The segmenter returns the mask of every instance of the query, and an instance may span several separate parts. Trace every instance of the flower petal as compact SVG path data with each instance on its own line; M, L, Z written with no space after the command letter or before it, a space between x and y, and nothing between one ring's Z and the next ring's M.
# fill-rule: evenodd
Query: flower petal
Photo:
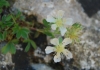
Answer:
M52 30L56 30L57 26L56 24L52 24L51 26Z
M48 15L46 20L49 22L55 22L55 18L49 15Z
M60 28L60 32L63 37L66 32L68 30L64 27L60 27L59 30Z
M73 42L72 41L70 38L65 38L62 43L64 46L69 44Z
M50 43L54 45L59 45L59 40L56 38L52 39L51 38Z
M64 14L64 11L63 10L59 10L57 13L57 18L62 18Z
M60 53L57 53L54 57L54 62L60 62L61 60L61 58Z
M63 54L67 57L65 58L69 59L73 58L72 53L66 49L64 49Z
M69 26L73 25L73 19L71 18L67 18L65 23L63 23L67 26Z
M50 46L47 46L45 50L46 54L48 54L55 51L55 48Z

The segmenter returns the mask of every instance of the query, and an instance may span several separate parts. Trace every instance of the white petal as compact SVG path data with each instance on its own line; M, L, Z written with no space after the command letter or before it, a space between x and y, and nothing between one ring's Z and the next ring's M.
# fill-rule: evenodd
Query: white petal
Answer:
M60 28L60 32L63 37L66 32L68 30L64 27L60 27L59 30Z
M72 53L66 49L63 51L63 54L67 57L65 58L69 59L73 58Z
M52 30L56 30L57 26L56 24L52 24L51 26Z
M55 48L50 46L47 46L45 50L46 54L48 54L55 51Z
M57 13L57 18L62 18L64 14L64 11L63 10L59 10Z
M59 45L59 40L56 38L52 39L51 38L50 43L54 45Z
M65 23L63 23L67 26L69 26L73 25L73 19L71 18L67 18Z
M62 43L64 46L69 44L73 42L72 41L70 38L65 38Z
M60 53L57 53L54 57L54 62L60 62L61 60L61 58Z
M53 16L48 15L46 20L49 22L55 22L55 18L51 17Z

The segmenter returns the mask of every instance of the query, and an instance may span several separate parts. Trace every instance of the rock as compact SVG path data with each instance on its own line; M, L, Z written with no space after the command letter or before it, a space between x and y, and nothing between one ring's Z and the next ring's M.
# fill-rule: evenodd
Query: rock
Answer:
M83 26L84 27L82 36L80 36L81 38L81 40L79 44L75 44L71 46L69 47L71 47L71 51L73 54L73 58L74 60L72 64L71 64L72 66L73 67L77 69L76 70L84 69L88 70L91 69L100 70L100 59L99 61L100 57L100 23L99 25L100 21L100 12L98 12L98 13L94 15L90 18L84 13L84 10L79 3L75 0L71 0L70 3L68 3L64 0L33 0L35 1L31 0L16 0L16 1L13 6L13 8L16 8L29 15L36 15L37 17L38 22L41 22L42 24L42 20L52 11L56 9L57 10L64 10L65 12L65 13L64 17L69 18L73 18L74 21L72 22L80 22ZM66 64L68 62L64 61L63 60L63 62L62 62L64 66L64 70L67 70L68 67L72 67L67 64ZM72 69L74 68L70 68L68 69Z
M55 70L50 67L44 64L31 64L32 67L36 70Z
M89 26L91 23L92 22L90 18L88 18L86 14L85 14L83 9L79 3L75 0L71 0L70 3L66 3L66 1L64 0L60 1L62 0L56 0L58 1L52 0L33 0L35 1L31 0L26 1L28 0L18 0L14 3L13 8L16 8L27 14L32 15L36 15L37 17L38 22L41 22L42 24L42 20L45 19L50 12L56 9L57 10L64 10L65 12L64 17L69 18L73 18L74 20L74 22L79 22L83 24L84 25Z
M95 14L100 10L100 3L99 5L100 1L100 0L78 0L81 4L81 5L84 9L84 10L89 17L91 17Z

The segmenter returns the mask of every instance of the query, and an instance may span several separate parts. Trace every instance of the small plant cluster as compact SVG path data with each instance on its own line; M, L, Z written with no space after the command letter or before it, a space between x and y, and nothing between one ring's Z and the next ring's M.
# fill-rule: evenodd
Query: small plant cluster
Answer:
M20 41L24 43L27 43L27 45L25 49L25 52L27 52L30 48L32 45L35 49L36 47L36 45L34 41L30 39L30 34L31 30L29 29L32 29L38 32L40 32L47 35L48 37L49 35L52 39L51 38L50 43L54 46L47 46L45 50L46 54L48 54L52 52L55 52L54 61L55 62L59 62L61 61L61 57L63 53L65 55L67 59L69 59L73 57L72 52L71 54L70 50L66 49L66 45L71 44L73 44L79 42L79 37L81 33L82 28L81 24L77 23L73 23L73 22L72 18L67 18L67 19L63 17L64 15L64 11L60 10L56 10L52 11L48 16L47 14L47 18L43 20L43 24L44 26L42 29L38 29L33 27L35 25L28 22L26 22L24 17L21 12L19 12L16 14L12 13L12 12L6 15L4 15L1 17L0 24L0 41L5 41L8 43L2 48L2 52L4 53L11 52L13 55L16 51L16 46L14 46L20 42ZM3 7L9 7L9 3L5 0L0 0L0 13L4 12L3 11Z
M5 14L1 16L0 25L0 43L1 41L5 41L8 43L2 48L2 52L5 53L9 52L13 54L15 54L16 50L16 46L15 45L19 43L19 41L26 43L27 43L27 45L25 49L26 53L28 51L31 45L35 48L36 46L35 42L29 38L29 35L31 31L30 30L31 27L33 27L33 24L26 22L23 14L22 14L19 10L16 14L11 12L9 14ZM10 6L8 2L9 1L4 0L0 0L0 13L2 14L3 13L3 9L4 7L8 8Z

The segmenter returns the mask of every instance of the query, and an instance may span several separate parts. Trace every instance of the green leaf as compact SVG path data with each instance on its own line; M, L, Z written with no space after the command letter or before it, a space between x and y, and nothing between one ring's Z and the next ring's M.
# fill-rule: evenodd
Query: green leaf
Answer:
M13 44L12 42L8 44L8 47L10 47L10 50L9 51L13 54L17 53L16 52L16 48L14 44L14 42Z
M16 49L14 43L10 42L7 44L5 44L7 45L2 48L2 53L6 54L7 52L11 52L9 53L15 54L16 53Z
M28 37L28 35L30 31L28 29L24 28L20 28L16 34L16 36L18 39L22 37L22 38L27 39Z
M49 36L54 37L54 36L51 32L47 31L43 32L43 33Z
M19 30L20 28L17 23L16 25L14 25L13 29L12 27L13 32L11 33L16 34Z
M30 42L33 48L36 48L37 47L35 42L31 40L30 41Z
M7 35L7 31L4 31L3 34L3 40L5 40Z
M18 44L19 40L18 39L14 39L11 41L15 44Z
M5 6L7 7L11 5L7 2L9 1L4 0L0 0L0 8L1 8Z
M20 29L23 31L27 33L27 34L31 31L29 29L24 27L25 28Z
M10 48L6 45L2 48L1 52L5 54L9 51Z
M40 32L36 32L34 36L34 38L37 38L40 34Z
M44 18L43 20L43 24L47 27L51 27L50 26L49 24L51 23L47 22Z
M74 23L72 26L77 29L78 28L82 27L80 26L82 25L78 23Z
M28 43L25 49L25 53L26 51L27 53L30 48L30 43Z
M2 18L2 22L5 22L6 18L6 15L3 15Z
M12 17L11 17L10 13L8 16L7 14L5 21L10 21Z
M59 39L59 43L62 43L63 40L61 36Z
M1 14L3 10L1 8L0 10L0 14Z
M3 35L4 34L0 33L0 41L3 40Z
M16 35L17 38L19 39L22 35L21 31L19 30Z
M27 39L28 37L28 33L27 33L23 31L21 35L22 38Z
M25 16L21 13L23 12L20 12L18 9L16 12L16 19L19 19L24 21L25 20Z

